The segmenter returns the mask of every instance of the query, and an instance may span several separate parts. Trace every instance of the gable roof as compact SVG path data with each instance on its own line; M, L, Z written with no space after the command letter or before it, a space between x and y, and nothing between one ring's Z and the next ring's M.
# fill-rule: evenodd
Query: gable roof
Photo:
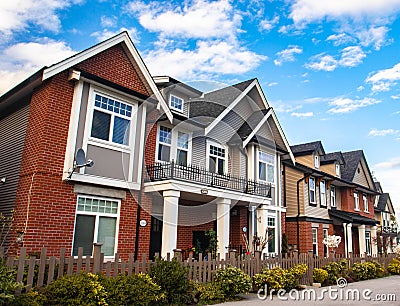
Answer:
M345 161L341 152L333 152L329 153L325 153L327 154L321 156L320 161L321 165L328 164L332 163L338 160L339 164L345 164Z
M87 59L88 59L118 44L122 44L132 64L136 64L139 69L138 73L149 92L153 93L170 121L172 122L173 119L172 114L167 104L162 96L141 57L131 40L127 32L125 31L74 55L48 67L43 68L9 91L0 97L0 104L4 103L6 104L16 100L15 96L19 96L25 92L28 93L33 91L33 88L39 85L44 81L63 71L68 69Z
M379 200L377 205L375 209L381 211L385 211L386 205L389 198L389 193L383 193L379 196Z
M320 148L324 155L325 153L324 149L321 142L322 141L316 141L312 142L306 143L295 145L294 145L290 147L294 155L295 156L299 156L312 154L316 152Z

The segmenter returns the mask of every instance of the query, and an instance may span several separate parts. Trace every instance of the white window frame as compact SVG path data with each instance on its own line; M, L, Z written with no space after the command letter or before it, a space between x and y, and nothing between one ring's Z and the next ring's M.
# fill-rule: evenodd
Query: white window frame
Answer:
M336 187L332 185L330 187L330 203L331 207L336 207Z
M329 230L327 228L323 228L323 238L326 239L327 239L327 238L329 234ZM325 254L325 247L327 251L326 253L328 255L325 257L329 257L329 249L324 243L324 256Z
M366 196L364 193L363 198L364 212L369 213L368 200L367 196Z
M135 134L136 126L138 105L136 101L120 94L92 85L91 84L88 98L88 102L84 135L83 142L83 148L87 149L88 144L127 153L134 152L135 139L136 133ZM129 142L129 145L120 144L112 142L112 132L114 121L116 114L111 111L96 107L95 104L95 98L96 94L103 96L110 99L116 100L125 104L132 106L132 115L130 119ZM105 140L94 137L91 136L93 121L93 116L95 109L111 115L110 129L109 140ZM129 119L129 118L119 115L125 119Z
M335 165L335 170L336 176L340 177L340 166L337 162Z
M315 255L318 256L318 228L314 227L312 227L312 244L313 246L316 245L316 250Z
M365 234L365 239L366 251L367 255L371 255L371 235L370 231L366 231Z
M191 165L192 149L192 133L188 131L174 127L171 126L167 124L160 124L157 126L156 147L155 154L156 152L155 158L156 162L162 162L160 163L171 162L173 159L176 163L177 157L177 153L178 149L184 149L180 147L178 145L178 137L179 133L183 133L188 135L188 148L183 150L188 151L187 158L187 165ZM158 158L159 152L159 146L160 144L165 145L170 147L170 160L168 161L159 160ZM171 129L171 144L164 143L160 142L160 131L161 127Z
M326 207L327 206L326 189L326 182L325 180L321 180L320 185L320 206Z
M225 150L225 157L223 158L219 156L216 156L217 158L224 159L224 170L225 168L224 174L229 172L228 166L228 162L229 152L228 147L220 144L216 142L210 141L208 139L207 144L206 161L206 165L207 171L209 171L211 172L210 168L210 164L209 160L211 155L210 154L210 150L211 146L218 147ZM215 173L218 173L217 167Z
M320 166L319 156L317 155L315 155L314 158L314 167L318 169Z
M272 215L268 215L267 218L267 225L268 229L274 229L274 251L272 252L269 251L270 242L268 242L266 247L267 249L268 254L276 254L277 252L277 241L278 243L277 234L277 228L276 223L277 221L276 216ZM274 225L270 225L270 220L274 220Z
M112 256L103 256L106 258L110 259L115 257L115 255L118 251L119 224L120 220L121 200L122 199L95 196L82 194L77 195L75 214L74 227L72 245L71 251L71 255L73 255L73 249L75 241L76 220L78 215L84 215L95 216L94 240L93 243L98 242L97 240L98 236L99 220L100 217L107 217L116 218L115 240L114 245L114 251ZM107 213L94 212L84 211L78 210L79 200L80 197L88 198L98 200L103 200L116 202L118 203L117 214ZM93 255L93 248L92 250L92 257Z
M357 191L355 192L354 193L354 210L356 211L360 211L359 199L359 195Z
M172 94L170 94L169 99L169 104L170 108L179 112L183 112L184 106L184 99L176 95ZM177 99L181 100L181 102L182 108L181 109L176 107L172 105L172 101L173 99Z
M256 156L257 170L257 175L258 181L265 182L273 184L275 183L276 162L276 156L264 150L258 149L257 152ZM262 180L260 177L259 165L260 163L264 163L266 166L266 180ZM265 154L271 156L273 159L273 164L270 163L265 161L261 161L260 158L260 153L263 154ZM273 168L273 174L272 181L269 181L268 178L268 165L272 166Z
M314 177L310 177L309 180L309 203L314 204L316 204L316 179ZM314 194L314 199L312 202L311 197L311 192L315 193ZM313 180L314 184L314 188L312 190L311 185L311 180Z

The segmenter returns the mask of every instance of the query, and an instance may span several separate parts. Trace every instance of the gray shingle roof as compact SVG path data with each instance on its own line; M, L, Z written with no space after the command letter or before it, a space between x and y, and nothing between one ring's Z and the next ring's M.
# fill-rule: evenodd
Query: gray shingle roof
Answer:
M341 165L341 177L344 179L348 181L352 181L353 179L358 166L363 156L363 151L361 150L355 150L357 151L343 152L342 154L345 161L345 165Z
M291 146L291 149L294 155L297 156L305 155L310 154L314 152L320 147L324 154L324 151L321 141L316 141L312 142L301 144Z
M375 209L375 210L384 211L388 200L389 198L389 193L383 193L379 196L379 200L376 208Z
M321 162L321 164L327 164L332 163L336 161L337 161L341 164L344 164L345 162L343 156L341 152L331 152L333 153L328 153L324 155L322 155L320 160Z

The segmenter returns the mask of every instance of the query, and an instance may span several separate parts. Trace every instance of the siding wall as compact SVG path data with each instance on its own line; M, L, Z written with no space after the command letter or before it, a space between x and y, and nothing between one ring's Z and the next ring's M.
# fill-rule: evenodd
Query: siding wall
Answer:
M286 179L286 204L287 208L286 215L288 217L292 217L297 216L297 181L303 177L303 173L287 166L285 171ZM300 182L300 210L301 214L304 214L304 188L303 186L304 182Z
M300 163L308 167L313 168L314 168L314 160L312 155L305 155L307 156L302 156L296 157L296 162Z
M363 167L359 164L355 172L355 173L354 177L353 182L358 184L361 185L365 186L369 188L368 182L364 172ZM359 169L360 171L357 170Z

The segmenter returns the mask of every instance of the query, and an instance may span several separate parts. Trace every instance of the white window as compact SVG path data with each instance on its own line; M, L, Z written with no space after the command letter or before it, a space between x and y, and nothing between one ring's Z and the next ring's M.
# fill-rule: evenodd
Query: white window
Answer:
M332 186L331 184L330 189L330 197L331 207L336 207L336 190L335 186Z
M340 176L340 165L339 164L335 164L335 168L336 176Z
M275 217L268 217L267 221L268 229L268 236L270 239L268 242L268 253L275 253L276 251L276 238Z
M314 204L316 203L315 192L315 179L314 177L310 177L309 180L309 202Z
M181 112L183 111L183 99L180 98L176 96L172 95L170 95L170 107L173 109L177 110Z
M259 169L258 167L259 173L259 180L268 182L273 183L274 181L274 172L275 166L274 168L275 162L274 155L259 151L259 156L258 154L259 162Z
M78 248L83 246L83 255L92 255L93 244L94 242L103 243L102 250L105 256L115 256L117 245L117 228L119 216L119 211L120 201L113 199L88 196L78 196L74 235L73 252L72 252L74 256L78 255Z
M365 237L366 251L367 255L371 255L371 239L370 232L368 231L365 232Z
M320 204L321 206L325 206L327 205L326 200L326 186L325 181L321 181L320 184L320 202L321 200Z
M369 212L368 204L368 200L366 195L363 195L363 202L364 208L364 212Z
M358 192L354 192L354 210L358 211L360 210L359 201L359 197Z
M318 255L318 238L317 240L318 234L318 229L316 228L312 228L312 239L313 249L313 253L314 255Z
M168 162L174 160L177 164L181 165L186 166L190 163L190 137L189 133L163 126L159 126L157 142L158 142L157 149L157 161L163 161Z
M129 144L130 129L133 113L133 106L102 94L95 93L94 98L94 106L92 120L91 132L90 137L98 139L108 142L128 146Z
M320 156L316 155L314 157L314 162L315 168L319 168L319 157Z
M324 257L329 257L329 251L327 245L324 244ZM324 239L327 239L328 237L328 229L325 229L324 227L323 232Z
M221 146L214 144L209 144L208 155L208 168L210 172L219 173L217 174L222 174L226 173L227 168L226 166L227 158L226 149Z

